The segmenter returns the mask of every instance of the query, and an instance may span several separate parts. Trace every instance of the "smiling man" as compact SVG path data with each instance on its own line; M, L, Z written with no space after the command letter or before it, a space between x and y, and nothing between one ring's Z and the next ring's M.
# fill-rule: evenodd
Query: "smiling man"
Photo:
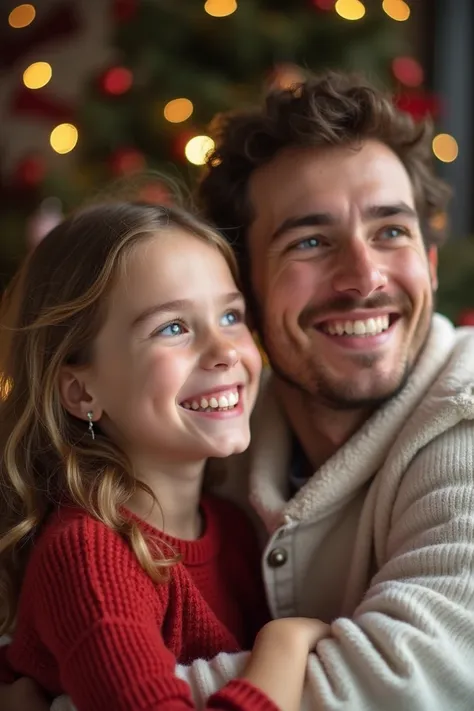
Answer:
M446 208L449 192L433 172L430 131L397 110L389 98L356 77L330 73L290 90L270 94L260 109L219 117L214 125L217 145L198 193L205 212L228 237L238 256L254 321L271 365L254 417L253 439L249 456L232 462L226 494L251 502L265 528L262 566L270 608L275 617L302 615L318 617L331 625L331 638L321 641L310 660L306 700L311 708L327 711L469 711L474 703L474 329L457 330L434 310L438 247L443 237L432 228L433 218ZM235 661L226 658L228 673L236 673ZM243 471L250 472L244 488Z

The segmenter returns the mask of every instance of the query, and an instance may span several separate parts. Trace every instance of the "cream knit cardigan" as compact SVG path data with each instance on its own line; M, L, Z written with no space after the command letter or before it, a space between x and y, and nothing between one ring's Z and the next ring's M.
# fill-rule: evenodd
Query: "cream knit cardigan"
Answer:
M273 394L271 378L265 382L253 419L253 442L249 453L225 462L230 474L220 492L241 502L249 498L266 530L262 569L273 615L312 615L331 623L332 637L320 642L310 658L303 708L328 711L473 711L474 700L474 329L454 329L446 319L435 315L428 344L404 390L373 415L355 435L309 480L293 499L287 501L291 435ZM242 670L247 654L221 655L211 661L199 660L190 667L179 667L176 673L190 683L197 705L202 705L206 697ZM266 555L277 546L283 550L287 561L279 568L270 568ZM64 699L56 701L55 709L67 708Z
M328 711L474 711L474 329L456 329L443 317L435 316L428 344L404 390L371 417L359 431L287 502L291 437L273 394L271 381L266 383L255 412L247 494L245 488L244 457L235 458L225 493L241 501L250 493L251 501L267 531L267 543L262 564L269 602L275 616L305 614L331 622L332 637L319 643L309 662L304 708ZM221 655L210 664L200 661L178 673L190 682L199 701L241 670L246 657ZM270 568L266 561L268 553L277 546L285 551L288 561L279 568Z

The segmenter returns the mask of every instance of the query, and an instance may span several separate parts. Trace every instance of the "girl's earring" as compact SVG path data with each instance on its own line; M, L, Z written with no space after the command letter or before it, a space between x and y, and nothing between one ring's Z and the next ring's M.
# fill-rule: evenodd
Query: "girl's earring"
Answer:
M92 440L95 440L95 435L93 422L92 418L94 413L90 410L87 414L88 419L89 423L88 429L91 436Z

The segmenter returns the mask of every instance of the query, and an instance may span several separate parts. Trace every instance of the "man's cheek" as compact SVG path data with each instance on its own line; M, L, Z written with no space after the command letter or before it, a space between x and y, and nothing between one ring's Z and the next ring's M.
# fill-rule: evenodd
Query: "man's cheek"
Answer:
M272 277L269 282L266 298L267 309L270 305L272 311L279 303L283 306L284 310L299 311L309 303L317 298L316 288L318 282L314 267L311 263L302 261L288 262L276 273Z

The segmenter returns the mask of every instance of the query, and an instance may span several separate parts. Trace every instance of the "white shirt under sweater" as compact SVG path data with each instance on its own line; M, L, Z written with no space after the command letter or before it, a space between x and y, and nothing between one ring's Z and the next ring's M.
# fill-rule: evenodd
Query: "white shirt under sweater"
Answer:
M455 329L445 318L435 315L427 346L403 391L373 415L353 437L309 479L290 501L288 495L292 436L272 392L271 377L266 380L253 419L253 438L250 452L226 461L228 479L218 491L243 504L249 498L263 526L266 542L262 565L270 605L275 616L310 615L331 623L332 637L319 643L309 662L303 708L325 711L474 711L474 329ZM244 668L246 653L235 655L223 654L210 662L199 660L189 668L178 667L178 675L190 682L197 704ZM277 546L283 553L284 564L271 568L267 557Z

